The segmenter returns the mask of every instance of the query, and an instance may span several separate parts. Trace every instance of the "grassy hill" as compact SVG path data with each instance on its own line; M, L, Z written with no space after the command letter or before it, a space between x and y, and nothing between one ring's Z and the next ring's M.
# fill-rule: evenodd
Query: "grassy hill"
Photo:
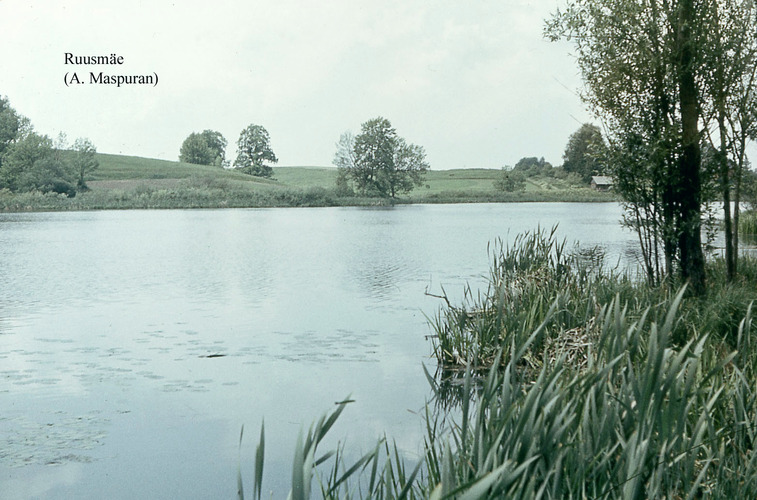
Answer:
M337 196L334 189L338 170L332 167L274 167L274 179L264 179L253 177L234 170L179 162L109 154L98 154L99 167L87 180L90 190L70 199L54 194L27 193L19 194L0 193L0 209L13 211L28 210L72 210L95 209L255 207L365 205L388 204L390 201L357 196L345 197ZM532 201L607 201L613 199L611 194L595 192L588 187L572 185L563 180L546 176L529 179L524 192L508 193L497 190L494 185L502 171L494 169L458 169L441 171L429 170L424 185L395 201L395 203L442 203Z

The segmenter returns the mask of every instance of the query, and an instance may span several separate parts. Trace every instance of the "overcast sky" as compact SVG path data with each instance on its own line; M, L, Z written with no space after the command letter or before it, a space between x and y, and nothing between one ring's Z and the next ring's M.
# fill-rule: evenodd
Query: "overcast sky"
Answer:
M30 118L37 131L54 137L63 130L71 142L78 137L89 137L101 152L176 160L182 142L192 131L217 130L229 140L227 158L234 160L239 132L252 122L267 128L280 166L331 166L336 142L344 131L359 133L361 123L378 116L388 118L402 138L424 147L433 169L484 167L495 168L514 164L523 156L542 156L558 166L569 135L591 118L575 94L581 82L568 43L551 43L542 38L544 19L562 3L555 0L382 0L328 0L320 3L297 0L136 1L88 0L70 1L0 0L0 91L17 111ZM64 85L64 74L74 71L88 80L90 73L158 75L158 86ZM117 54L125 58L122 66L65 66L64 53L79 55Z

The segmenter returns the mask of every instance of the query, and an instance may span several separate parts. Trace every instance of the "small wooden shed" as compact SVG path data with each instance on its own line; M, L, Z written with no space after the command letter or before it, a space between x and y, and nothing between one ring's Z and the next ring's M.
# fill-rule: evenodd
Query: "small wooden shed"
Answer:
M612 177L606 176L592 176L591 183L591 187L599 191L607 191L611 189L613 185L613 181Z

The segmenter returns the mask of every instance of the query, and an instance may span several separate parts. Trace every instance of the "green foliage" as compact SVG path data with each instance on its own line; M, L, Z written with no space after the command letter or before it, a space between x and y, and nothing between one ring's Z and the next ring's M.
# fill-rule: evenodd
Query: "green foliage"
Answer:
M86 190L85 177L95 170L98 165L95 146L87 139L77 139L71 152L66 151L66 138L64 133L60 134L55 146L49 137L34 132L30 122L16 113L9 105L7 99L0 98L0 188L15 192L37 191L43 193L63 194L69 197L75 196L77 189Z
M346 192L347 179L351 180L359 192L365 196L386 197L395 198L398 194L410 192L414 187L422 185L426 171L430 168L425 159L425 152L421 146L410 144L400 137L387 119L379 117L368 121L362 124L360 134L354 138L350 133L343 134L338 142L334 162L341 174L338 179L341 183L340 190Z
M90 175L99 168L99 162L96 155L96 148L90 140L85 138L78 138L73 145L73 152L70 158L72 168L77 178L77 187L80 191L88 189L86 183L86 177Z
M745 170L741 188L742 188L743 201L749 204L751 208L757 210L757 172L750 170Z
M270 146L270 138L266 129L259 125L251 124L241 132L237 144L238 152L236 160L234 162L234 167L245 173L258 177L269 178L273 176L273 169L268 163L277 164L278 160Z
M435 354L441 365L450 368L469 365L488 367L500 349L510 343L512 335L529 335L550 317L549 331L569 330L583 327L599 305L607 302L618 293L626 294L632 288L630 280L605 271L603 254L596 249L567 251L564 241L560 242L555 238L556 226L549 231L540 230L517 235L512 245L506 246L498 240L491 249L492 259L488 288L485 294L473 296L468 289L465 303L458 307L449 306L438 315L433 323L435 334ZM551 314L550 307L556 302L560 305L557 313Z
M548 175L553 171L553 166L542 157L541 158L533 157L522 157L515 165L512 170L521 173L526 176L530 177L542 175Z
M664 186L655 195L658 199L658 218L641 227L663 226L662 239L640 235L649 244L658 245L648 255L664 254L665 274L671 276L674 261L680 262L678 270L683 278L690 280L692 293L704 293L704 258L701 246L700 132L699 128L708 95L697 91L697 80L703 78L708 68L703 56L707 51L707 38L716 27L710 23L709 9L720 3L685 0L679 2L626 0L608 3L601 0L580 0L570 3L564 11L556 13L548 22L546 31L551 40L566 39L573 41L585 88L582 98L603 121L610 134L609 142L618 144L621 151L630 140L639 139L649 163L641 168L654 169L655 177L664 180ZM636 211L635 201L629 201L630 210ZM654 179L641 178L650 181L655 188Z
M739 225L738 230L740 235L750 242L754 242L757 241L757 211L753 210L741 213L739 220Z
M350 197L355 195L354 191L349 181L349 177L346 169L338 168L337 175L335 183L335 191L338 197Z
M35 163L42 161L53 155L52 141L47 137L32 132L21 138L15 138L13 142L8 145L3 155L2 164L0 167L0 185L12 191L28 190L30 189L22 189L22 177L26 171L30 170L34 167Z
M7 98L0 96L0 166L2 163L2 156L9 145L16 139L19 134L21 126L21 118L10 105Z
M511 193L511 192L524 191L526 187L526 180L525 175L521 172L508 170L503 168L502 171L501 177L494 182L494 187L501 191Z
M76 192L76 176L69 162L55 151L49 137L30 132L17 139L6 148L0 168L0 185L12 191L33 191L61 193L70 196L74 196Z
M76 192L75 176L68 163L58 160L52 154L48 154L33 162L31 166L24 169L19 178L18 185L18 190L27 192L30 191L38 191L42 193L53 192L53 193L64 194L70 197L75 196Z
M585 183L590 183L592 175L600 175L604 173L604 169L602 160L605 156L605 150L606 146L600 129L595 125L586 123L582 125L578 130L571 135L563 155L564 162L562 168L569 173L575 173L581 177Z
M200 133L191 133L182 144L180 150L179 161L192 164L211 165L221 167L226 166L225 154L227 142L220 132L209 130L205 130Z

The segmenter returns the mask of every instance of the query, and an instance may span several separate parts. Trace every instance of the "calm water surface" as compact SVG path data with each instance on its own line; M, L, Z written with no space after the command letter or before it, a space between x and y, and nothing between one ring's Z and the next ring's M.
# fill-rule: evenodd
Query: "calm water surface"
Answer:
M633 260L634 236L618 226L621 210L617 204L548 204L417 205L385 209L333 208L315 209L124 211L0 215L0 485L0 498L235 498L240 427L247 426L241 458L249 489L259 424L266 418L266 489L284 498L296 434L347 395L356 400L343 414L332 434L356 452L368 451L385 432L411 459L420 453L424 427L419 413L431 395L421 365L434 369L426 319L439 309L439 300L424 295L424 290L459 297L465 284L480 285L488 269L487 244L500 237L559 223L559 235L586 245L602 245L612 259Z

